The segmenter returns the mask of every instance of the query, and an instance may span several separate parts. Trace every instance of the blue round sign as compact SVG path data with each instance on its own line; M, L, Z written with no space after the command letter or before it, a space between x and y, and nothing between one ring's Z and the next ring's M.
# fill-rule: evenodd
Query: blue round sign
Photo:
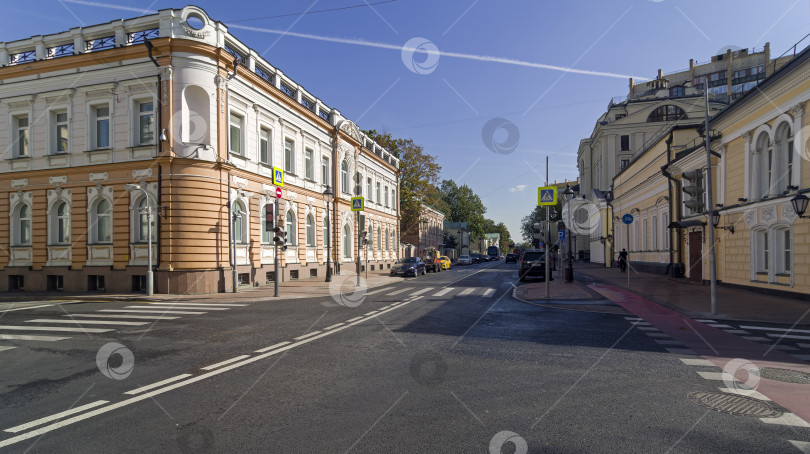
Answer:
M633 222L634 218L631 214L626 214L622 216L622 222L629 225L630 224Z

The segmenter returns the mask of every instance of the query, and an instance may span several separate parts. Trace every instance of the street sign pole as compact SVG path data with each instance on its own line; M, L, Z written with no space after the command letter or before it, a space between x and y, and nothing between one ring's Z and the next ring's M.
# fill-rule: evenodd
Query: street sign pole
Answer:
M545 236L546 240L545 249L544 279L545 295L546 299L550 298L550 263L549 259L550 221L549 215L551 210L547 204L545 216L546 222L546 232ZM548 186L549 163L549 159L547 155L546 160L546 180L545 185Z
M357 288L360 286L361 272L361 260L360 256L361 246L360 241L361 243L360 220L360 211L357 211L357 238L358 244L357 249L356 272L357 276L356 283Z
M627 280L627 284L628 290L630 287L630 277L631 271L630 264L629 251L627 251L627 254L625 259L626 263ZM627 248L629 248L630 242L630 232L629 223L626 227L627 235Z
M274 290L274 297L279 297L279 265L278 254L279 252L278 243L274 241ZM276 197L274 204L275 204L273 216L277 216L279 212L279 201Z

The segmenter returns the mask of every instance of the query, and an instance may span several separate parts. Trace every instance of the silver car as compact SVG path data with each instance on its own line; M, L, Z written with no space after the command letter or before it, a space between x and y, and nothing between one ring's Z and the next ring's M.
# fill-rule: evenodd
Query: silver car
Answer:
M458 258L457 262L457 265L468 265L472 264L472 260L470 256L468 255L463 255Z

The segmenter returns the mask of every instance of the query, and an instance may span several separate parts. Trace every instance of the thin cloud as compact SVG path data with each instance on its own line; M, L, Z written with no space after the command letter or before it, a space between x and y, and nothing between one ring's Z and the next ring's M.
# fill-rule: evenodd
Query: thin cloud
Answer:
M120 10L134 12L141 14L150 13L156 12L151 10L140 8L132 7L110 4L97 2L93 2L84 0L61 0L65 3L87 6L90 6L104 8Z
M522 192L527 188L527 185L517 185L515 186L508 189L509 193Z

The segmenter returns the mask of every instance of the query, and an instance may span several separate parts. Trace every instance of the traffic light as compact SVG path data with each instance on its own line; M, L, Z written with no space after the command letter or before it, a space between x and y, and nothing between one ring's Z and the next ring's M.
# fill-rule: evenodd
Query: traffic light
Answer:
M684 201L684 205L694 214L703 212L705 210L704 193L705 189L704 184L704 177L702 169L698 169L683 173L683 179L689 184L683 184L682 191L690 197Z
M367 245L368 243L368 237L367 239L368 232L364 230L364 231L361 232L361 238L360 236L361 244L363 245Z
M275 205L272 203L266 203L265 206L265 231L269 233L274 231L275 224L274 219L274 209Z
M273 230L276 234L273 240L276 246L280 246L283 252L287 249L286 240L287 233L280 227L275 227Z

